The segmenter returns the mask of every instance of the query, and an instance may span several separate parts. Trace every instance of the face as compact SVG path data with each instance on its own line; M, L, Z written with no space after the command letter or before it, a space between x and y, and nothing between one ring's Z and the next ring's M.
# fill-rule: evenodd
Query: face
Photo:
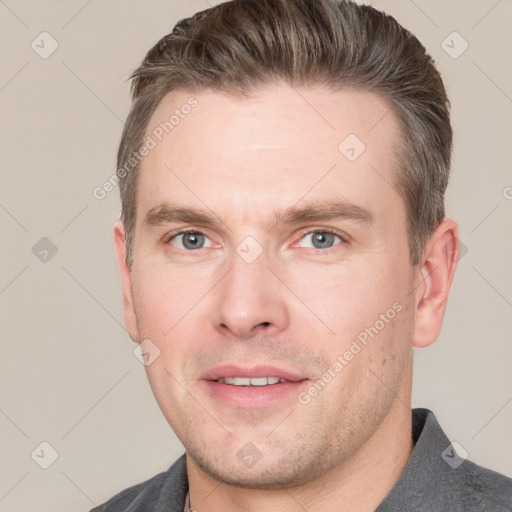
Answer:
M125 277L127 323L133 340L147 340L157 358L145 367L151 386L162 412L185 447L192 462L209 475L227 483L252 488L268 488L305 482L346 461L365 445L393 409L410 367L415 305L414 270L410 263L404 203L394 187L397 174L392 145L399 135L398 124L386 101L371 93L279 86L268 86L251 99L207 90L199 93L176 91L165 97L154 114L147 131L157 142L142 162L138 185L133 268ZM198 103L159 142L152 134L193 96Z

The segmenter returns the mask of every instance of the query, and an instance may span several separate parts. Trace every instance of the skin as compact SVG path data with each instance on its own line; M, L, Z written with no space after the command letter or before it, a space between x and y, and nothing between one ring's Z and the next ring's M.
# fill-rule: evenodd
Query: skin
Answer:
M116 224L114 232L123 286L126 324L134 342L150 339L161 353L145 370L161 410L186 449L191 502L198 511L317 510L374 510L395 484L411 453L411 409L412 347L428 346L438 337L458 256L456 223L446 218L426 244L418 266L410 263L404 203L394 187L396 172L392 144L400 135L398 124L386 101L372 93L311 88L294 89L283 84L267 86L250 98L212 91L174 91L165 97L151 119L146 136L193 95L199 105L143 159L138 185L133 268L125 264L125 232L121 221ZM299 391L307 391L350 346L353 340L398 302L402 309L306 404L300 403L296 393L264 408L230 407L212 397L200 376L215 364L232 363L250 367L269 363L305 377ZM371 223L350 218L275 225L270 214L289 207L340 199L369 211ZM182 221L147 225L143 220L150 209L163 203L206 210L222 221L215 228ZM356 134L365 144L366 150L352 163L337 148L347 134ZM253 263L247 263L235 250L248 235L256 239L263 252ZM262 455L260 461L248 468L236 453L250 441ZM174 234L184 228L195 228L206 235L203 248L190 250L189 238ZM320 236L328 228L340 234L327 239L327 245L315 247L312 232Z

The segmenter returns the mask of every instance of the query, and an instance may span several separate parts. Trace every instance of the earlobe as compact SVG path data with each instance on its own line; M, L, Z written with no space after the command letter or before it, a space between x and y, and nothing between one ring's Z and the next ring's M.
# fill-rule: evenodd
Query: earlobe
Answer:
M449 293L456 267L459 253L458 244L458 230L457 225L452 219L445 219L435 231L425 247L419 267L418 277L419 285L417 289L416 300L415 323L413 341L413 347L424 347L433 343L439 335L446 308Z
M114 239L116 250L122 285L123 295L123 302L125 321L126 326L131 339L138 344L139 336L137 326L132 287L132 273L126 262L126 244L125 229L122 221L117 221L114 227Z

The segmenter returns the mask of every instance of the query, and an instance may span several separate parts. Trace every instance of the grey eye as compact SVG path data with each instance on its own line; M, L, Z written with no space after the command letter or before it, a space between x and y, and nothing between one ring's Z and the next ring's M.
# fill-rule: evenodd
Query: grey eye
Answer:
M337 244L335 242L337 238L341 243L341 238L337 234L326 231L317 230L309 233L304 236L302 240L306 240L309 238L311 241L308 247L316 249L328 249Z
M171 238L170 242L171 244L180 248L182 248L188 251L191 251L203 248L207 246L205 244L208 239L208 237L202 233L198 232L181 232Z

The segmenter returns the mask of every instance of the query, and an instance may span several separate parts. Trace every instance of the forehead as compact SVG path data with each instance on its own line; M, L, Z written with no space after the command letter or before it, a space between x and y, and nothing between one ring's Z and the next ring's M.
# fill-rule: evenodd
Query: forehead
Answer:
M396 202L400 199L394 187L396 162L393 143L399 135L398 124L389 104L375 93L347 90L336 91L311 87L295 88L285 85L266 86L250 97L210 90L196 91L177 90L169 93L161 102L150 120L145 136L154 146L142 161L138 187L138 211L143 215L150 209L163 202L176 201L214 210L230 210L245 219L264 208L274 211L278 205L287 206L295 204L303 197L317 201L329 193L331 199L339 198L371 204L379 199Z

